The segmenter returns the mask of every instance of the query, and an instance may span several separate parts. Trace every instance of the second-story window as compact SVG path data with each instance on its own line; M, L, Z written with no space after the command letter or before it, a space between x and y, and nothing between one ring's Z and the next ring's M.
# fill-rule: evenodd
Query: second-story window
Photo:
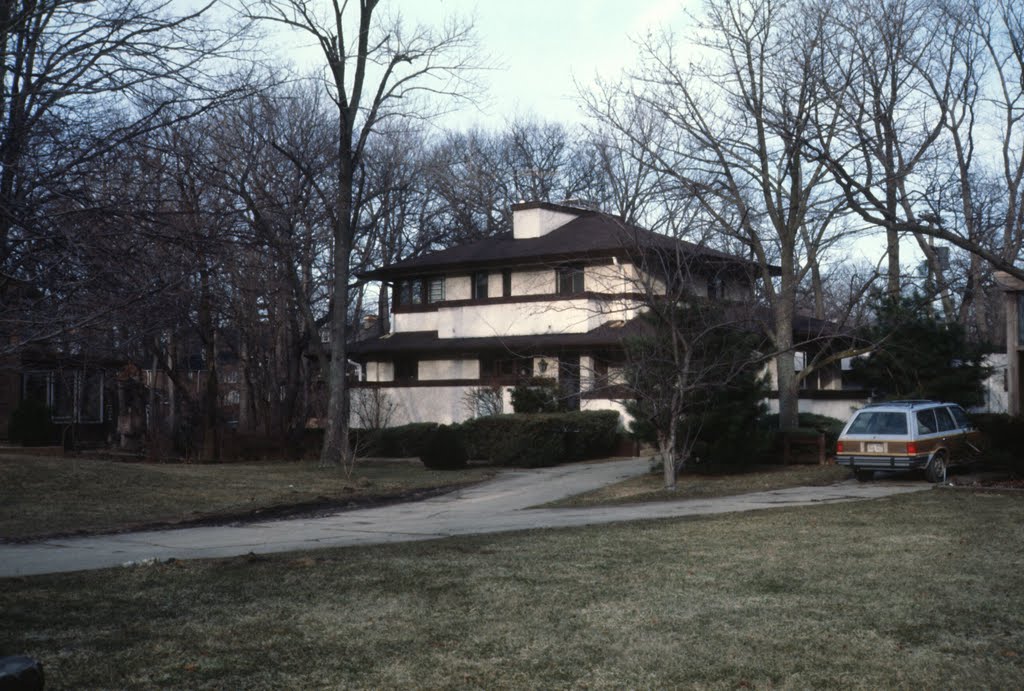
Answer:
M427 280L427 299L428 303L435 303L444 301L445 297L445 282L443 277L435 277Z
M396 284L395 301L395 306L405 306L422 304L424 300L424 283L422 279L408 279L400 281Z
M488 272L477 272L472 275L472 298L477 300L482 299L486 299L488 296Z
M557 268L557 293L561 295L572 295L584 293L584 268L580 265L568 265Z
M707 294L708 298L718 300L725 298L725 285L723 280L717 276L707 278Z

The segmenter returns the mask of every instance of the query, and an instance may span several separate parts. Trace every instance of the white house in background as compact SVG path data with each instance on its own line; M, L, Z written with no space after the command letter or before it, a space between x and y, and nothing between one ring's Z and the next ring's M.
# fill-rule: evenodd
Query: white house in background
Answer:
M537 376L554 379L570 409L623 411L621 400L629 395L622 386L623 337L642 328L637 319L645 301L644 286L665 286L657 277L642 275L638 264L660 265L673 261L685 261L692 294L726 300L750 299L756 268L751 262L632 226L597 211L534 201L513 206L513 232L392 264L364 274L363 279L381 281L391 292L392 313L389 334L351 344L350 355L364 365L364 376L355 396L382 393L394 408L391 425L428 421L447 423L462 421L476 414L466 395L475 388L500 388L504 412L511 412L510 392L517 382Z

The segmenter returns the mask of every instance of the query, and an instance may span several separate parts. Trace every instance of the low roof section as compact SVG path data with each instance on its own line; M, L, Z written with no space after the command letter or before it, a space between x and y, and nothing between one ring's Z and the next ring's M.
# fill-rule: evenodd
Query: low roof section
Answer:
M526 353L549 352L559 349L584 349L614 347L621 347L623 339L646 333L647 326L641 318L623 322L610 322L584 333L574 333L454 338L439 338L437 331L419 331L401 332L356 342L349 345L349 354L357 357L384 356L414 354L475 353L488 350L504 350L515 353Z
M626 258L645 253L672 253L683 259L723 267L728 266L748 272L756 272L758 264L729 254L647 230L600 212L545 203L533 203L544 208L567 211L578 217L538 238L514 239L512 232L408 259L361 274L361 279L387 281L431 273L457 270L461 271L617 257ZM778 267L770 267L772 275L780 274Z

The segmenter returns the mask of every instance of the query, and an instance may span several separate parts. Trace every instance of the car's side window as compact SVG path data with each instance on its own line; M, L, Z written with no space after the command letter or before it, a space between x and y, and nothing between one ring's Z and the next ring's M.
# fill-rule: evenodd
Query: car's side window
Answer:
M948 409L952 414L956 422L958 428L963 429L970 429L972 425L968 416L964 410L958 406L952 406Z
M918 426L918 434L923 435L932 434L936 432L936 424L933 409L918 410L916 415Z
M934 408L937 424L937 429L940 431L950 431L956 429L955 423L947 407Z

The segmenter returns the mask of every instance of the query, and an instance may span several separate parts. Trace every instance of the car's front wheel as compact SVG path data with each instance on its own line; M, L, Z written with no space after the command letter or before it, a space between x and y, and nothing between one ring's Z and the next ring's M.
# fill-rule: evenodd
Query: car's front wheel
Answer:
M946 459L944 453L938 453L933 457L926 470L926 478L929 482L934 483L944 482L946 478L947 468Z
M868 482L873 480L874 475L874 471L870 470L859 469L855 471L855 475L856 479L860 482Z

